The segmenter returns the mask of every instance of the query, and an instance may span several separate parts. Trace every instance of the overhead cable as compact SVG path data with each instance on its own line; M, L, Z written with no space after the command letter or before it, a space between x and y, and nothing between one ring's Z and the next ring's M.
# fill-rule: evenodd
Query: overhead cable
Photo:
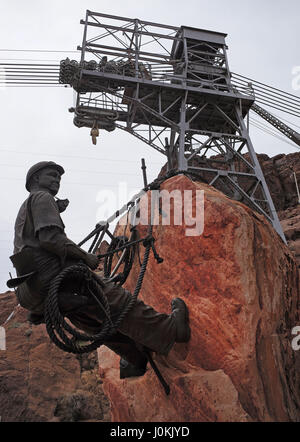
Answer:
M272 89L277 91L278 92L283 93L286 95L288 95L293 98L296 99L300 100L300 98L294 95L287 92L285 92L277 88L273 87L249 78L239 74L231 72L233 76L241 77L252 83L256 83L256 84L264 86L268 88L268 89Z

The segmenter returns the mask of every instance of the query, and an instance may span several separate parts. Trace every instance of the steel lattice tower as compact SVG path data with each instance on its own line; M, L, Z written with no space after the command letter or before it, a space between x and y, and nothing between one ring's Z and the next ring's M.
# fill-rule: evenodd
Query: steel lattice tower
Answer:
M60 81L72 85L77 92L74 123L78 127L91 127L94 141L99 129L113 130L117 128L127 131L166 156L169 169L191 172L232 198L241 201L267 218L284 241L284 235L273 202L244 121L255 99L252 89L233 86L227 57L226 34L183 26L177 27L87 11L85 20L80 21L84 26L80 63L67 60L61 61ZM96 58L91 61L86 60L91 54Z

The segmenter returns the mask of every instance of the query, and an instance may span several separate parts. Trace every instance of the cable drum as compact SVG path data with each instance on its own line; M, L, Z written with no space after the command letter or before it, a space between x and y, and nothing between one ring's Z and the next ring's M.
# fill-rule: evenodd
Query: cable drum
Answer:
M124 236L118 236L113 238L107 250L108 256L105 257L104 262L104 276L107 278L114 278L114 281L118 283L118 285L123 285L125 282L131 270L135 254L135 246L128 247L124 248L114 268L112 268L114 259L116 254L113 250L120 248L128 243L128 237ZM136 239L137 233L135 229L134 229L131 236L130 241L134 241ZM122 272L116 275L117 270L119 269L121 265L124 265Z

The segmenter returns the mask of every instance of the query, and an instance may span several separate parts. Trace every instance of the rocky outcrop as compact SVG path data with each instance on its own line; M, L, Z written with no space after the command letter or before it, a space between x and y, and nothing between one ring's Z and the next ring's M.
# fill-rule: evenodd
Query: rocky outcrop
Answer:
M186 225L155 225L153 232L158 252L165 260L159 265L151 254L139 297L159 311L169 313L171 299L178 296L184 299L189 308L192 336L189 344L176 344L167 357L153 355L158 366L171 388L170 396L166 396L152 369L148 367L146 374L142 377L119 380L119 358L104 346L99 349L100 372L104 390L110 401L113 421L272 421L300 421L300 353L291 348L291 330L296 325L300 325L299 308L300 304L299 279L296 263L292 253L265 219L242 204L226 198L222 193L204 184L194 182L180 174L164 182L162 190L204 190L204 232L199 236L186 236ZM134 290L140 267L137 258L125 286L130 290ZM146 226L138 225L138 231L143 237L146 233ZM119 232L124 233L123 225Z
M300 203L295 206L287 209L278 213L279 218L289 247L294 255L298 265L299 270L300 268Z
M268 155L262 154L257 155L265 177L276 209L289 247L296 259L299 269L300 267L300 209L299 196L297 191L300 187L300 152L289 154L280 154L270 158Z
M274 157L270 158L266 155L260 154L258 157L260 163L268 186L275 206L277 211L281 211L291 207L296 206L299 202L295 180L295 177L300 186L300 153L296 152L288 155L282 154L277 155Z
M96 352L78 358L74 355L65 353L56 347L49 339L44 325L32 326L26 320L27 312L18 305L14 292L9 292L0 295L0 324L3 324L14 310L14 314L4 326L6 333L6 350L0 350L0 414L2 422L87 421L110 421L109 403L103 393L98 371L98 364Z

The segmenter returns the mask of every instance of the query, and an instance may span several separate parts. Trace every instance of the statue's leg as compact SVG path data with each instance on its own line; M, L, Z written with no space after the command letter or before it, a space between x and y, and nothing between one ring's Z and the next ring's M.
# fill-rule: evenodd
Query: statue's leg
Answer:
M175 342L187 342L189 338L188 334L189 330L187 310L183 301L181 301L181 305L172 306L172 310L171 314L157 312L154 308L137 299L132 308L123 319L118 326L118 330L122 335L126 335L139 345L146 347L150 350L162 354L167 355ZM116 323L120 314L121 314L132 299L132 296L130 292L121 287L116 286L111 288L106 293L111 313L112 321ZM103 321L103 311L95 305L87 305L74 314L68 316L73 323L75 319L83 326L91 327L91 331L98 329L97 325ZM184 331L179 338L178 331L181 329Z
M103 344L121 357L120 364L120 378L135 376L140 376L144 374L146 370L147 358L141 347L138 347L134 341L129 337L118 332L109 337ZM70 313L67 316L74 325L87 333L92 334L99 333L101 329L100 315L96 320L94 316L95 312L95 306L87 307L77 312Z
M167 354L172 347L176 339L176 322L171 314L162 313L158 312L150 306L145 304L142 300L137 299L133 307L125 317L117 329L123 334L130 337L134 341L141 345L146 347L153 351L163 354ZM113 320L122 312L132 297L130 292L121 287L115 287L106 293L110 308Z
M145 374L148 360L146 354L142 350L142 348L138 348L135 342L129 337L118 332L105 342L105 346L106 346L117 354L121 357L120 362L120 379L135 376L141 376Z

